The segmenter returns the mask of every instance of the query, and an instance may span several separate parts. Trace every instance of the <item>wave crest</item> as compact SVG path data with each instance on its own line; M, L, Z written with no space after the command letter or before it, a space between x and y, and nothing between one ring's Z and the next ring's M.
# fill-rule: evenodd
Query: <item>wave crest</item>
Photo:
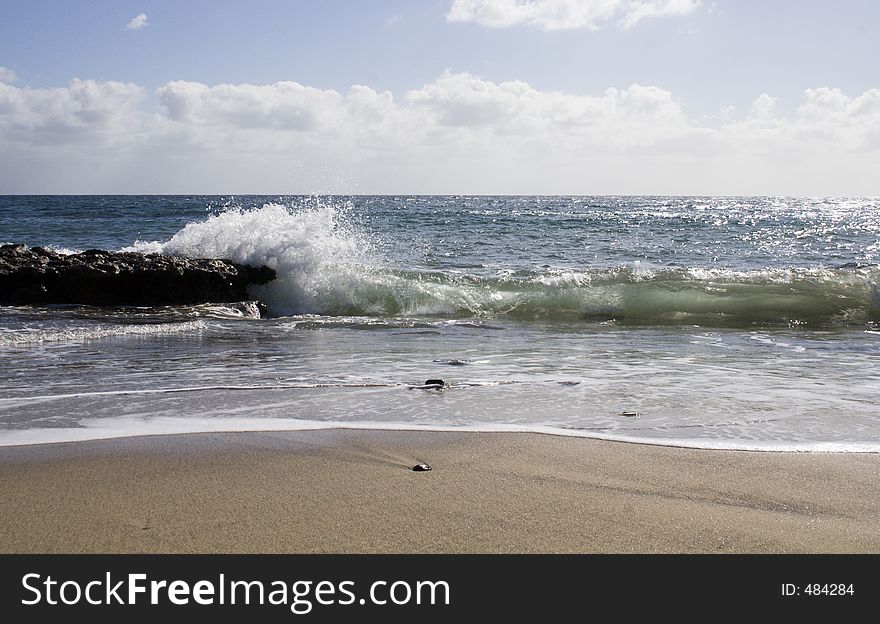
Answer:
M717 326L740 326L756 324L860 324L880 319L880 298L877 285L880 274L877 269L766 270L745 272L697 269L682 269L648 272L622 268L559 272L545 271L498 277L485 277L440 273L391 272L371 276L372 280L361 287L364 304L359 311L357 301L349 301L347 306L323 310L324 314L370 314L377 303L384 302L383 313L389 315L502 317L526 320L570 320L585 319L652 324L690 323Z
M349 224L344 217L346 206L322 204L319 199L314 206L297 210L273 202L252 210L232 208L211 216L204 222L190 223L165 243L137 242L132 250L190 257L222 258L253 266L266 265L276 270L278 277L267 285L251 287L251 294L265 303L273 314L323 313L358 297L356 292L371 264L372 246L368 238Z
M490 276L453 272L390 269L378 259L369 236L346 221L346 206L322 203L320 199L301 209L271 203L255 210L229 209L202 222L189 224L164 243L136 243L134 249L182 256L226 258L243 264L268 266L278 271L277 279L265 285L252 287L251 294L265 303L273 316L298 315L400 317L498 317L531 320L611 319L634 323L688 323L724 326L764 324L857 324L880 320L880 270L875 266L804 269L793 268L750 271L704 268L643 269L638 266L573 270L506 271Z

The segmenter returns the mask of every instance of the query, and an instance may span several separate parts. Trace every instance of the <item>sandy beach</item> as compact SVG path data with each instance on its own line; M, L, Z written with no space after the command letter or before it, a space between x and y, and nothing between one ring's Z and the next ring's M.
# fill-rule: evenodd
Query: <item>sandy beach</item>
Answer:
M803 454L694 450L520 433L449 433L330 430L305 432L237 433L160 436L0 449L0 551L7 553L587 553L880 553L880 456L865 454ZM422 461L433 466L430 472L412 472L411 467Z

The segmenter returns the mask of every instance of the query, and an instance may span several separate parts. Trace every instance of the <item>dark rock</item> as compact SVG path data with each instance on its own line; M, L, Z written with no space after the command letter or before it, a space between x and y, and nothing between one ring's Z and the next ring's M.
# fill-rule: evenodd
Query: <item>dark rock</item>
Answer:
M253 284L262 285L274 280L277 274L275 270L264 265L263 266L255 267L244 265L235 265L243 268L246 270L248 282Z
M441 379L429 379L425 381L424 386L436 386L443 387L445 386L445 382Z
M419 463L414 466L413 466L411 470L416 472L431 471L432 469L428 464L424 463Z
M275 270L264 266L251 267L219 259L195 259L129 252L114 252L92 249L79 254L63 255L44 248L17 244L0 246L0 304L11 305L60 303L98 305L163 305L231 302L251 299L246 288L251 284L265 284L276 277Z

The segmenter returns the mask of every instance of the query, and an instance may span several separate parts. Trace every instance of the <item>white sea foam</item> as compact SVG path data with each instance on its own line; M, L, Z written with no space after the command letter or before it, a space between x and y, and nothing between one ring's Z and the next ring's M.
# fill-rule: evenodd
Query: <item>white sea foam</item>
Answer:
M274 314L322 313L360 299L354 292L361 289L372 264L371 247L369 239L349 225L344 218L344 206L316 204L312 207L296 210L277 204L266 204L262 208L250 210L231 209L197 223L190 223L165 243L139 242L129 249L144 252L154 252L191 257L223 258L253 266L266 265L276 270L279 276L268 285L252 287L252 294L267 304Z
M49 329L45 328L22 328L12 329L0 328L0 346L9 347L36 343L55 342L77 342L129 335L151 336L199 331L205 327L203 321L188 321L190 322L151 324L135 324L88 326Z
M129 417L119 417L81 420L76 428L49 428L0 431L0 447L58 443L162 435L239 432L302 431L337 429L440 432L485 432L530 433L697 449L776 452L841 453L880 453L880 444L859 442L794 442L706 439L674 439L638 437L582 431L541 425L483 424L451 426L382 422L334 422L280 418L249 418L229 417L225 418Z
M136 252L144 254L161 254L163 251L163 243L156 241L143 241L138 239L130 246L124 247L119 251L126 252Z
M61 246L52 245L48 245L47 248L61 255L71 255L83 252L83 250L79 249L73 249Z

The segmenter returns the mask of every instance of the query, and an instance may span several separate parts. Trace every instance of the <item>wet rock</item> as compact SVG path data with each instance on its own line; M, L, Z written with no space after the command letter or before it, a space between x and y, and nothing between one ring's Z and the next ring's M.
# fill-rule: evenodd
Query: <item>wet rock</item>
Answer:
M220 259L195 259L130 252L115 252L93 249L77 254L63 255L48 249L15 244L0 246L0 304L15 305L60 303L95 305L166 305L231 302L250 299L246 288L252 284L265 284L276 277L275 271L267 267L251 267Z
M446 383L441 379L427 379L424 384L420 385L413 385L409 386L409 389L441 390L446 389Z
M414 466L413 466L411 470L417 472L431 471L432 469L428 464L424 463L419 463Z

